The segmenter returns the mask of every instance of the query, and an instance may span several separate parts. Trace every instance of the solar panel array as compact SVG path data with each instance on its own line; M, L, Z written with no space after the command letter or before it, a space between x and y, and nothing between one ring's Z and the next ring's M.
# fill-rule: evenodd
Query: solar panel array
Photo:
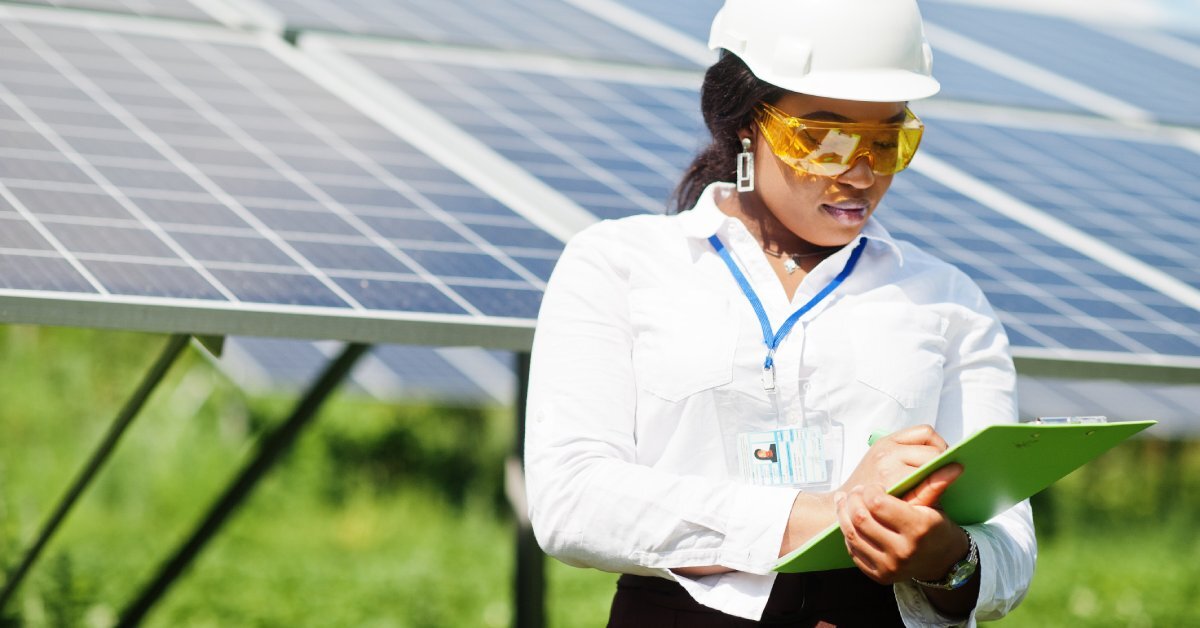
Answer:
M5 17L0 82L0 214L0 279L8 296L27 290L129 295L235 310L249 303L288 314L345 311L353 318L451 317L452 322L528 328L564 235L547 227L556 212L585 212L598 219L664 211L679 174L706 137L697 106L702 64L688 50L701 47L720 0L510 0L492 3L395 1L258 0L299 36L296 49L271 38L197 26L184 38L157 36L126 21L85 31L22 14ZM1200 210L1199 74L1194 32L1176 32L1165 47L1157 30L953 2L923 1L943 93L917 108L929 125L922 156L896 181L878 216L889 229L960 266L981 284L1004 321L1019 357L1200 367L1200 278L1194 246ZM276 329L245 324L228 332L319 337L323 330L355 328L337 323ZM426 349L377 359L396 383L405 368L437 361ZM284 349L277 342L245 341L239 354L262 364ZM451 138L402 127L409 113L456 131ZM513 201L525 196L554 200L532 210ZM324 356L318 346L295 355ZM516 348L513 336L492 346ZM148 12L127 0L129 12Z
M6 224L0 285L9 290L50 290L101 295L185 300L187 305L241 311L246 304L266 305L275 311L321 311L362 318L405 312L459 316L472 320L533 317L551 263L562 243L399 138L300 71L304 60L274 38L192 28L184 38L123 31L116 21L83 29L46 21L4 19L0 31L0 217Z

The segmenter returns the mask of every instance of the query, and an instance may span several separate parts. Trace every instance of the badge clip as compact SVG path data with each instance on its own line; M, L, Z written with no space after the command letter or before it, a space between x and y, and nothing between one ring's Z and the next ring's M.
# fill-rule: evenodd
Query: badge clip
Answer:
M766 366L762 372L762 382L765 390L769 392L774 392L776 388L776 380L774 366Z

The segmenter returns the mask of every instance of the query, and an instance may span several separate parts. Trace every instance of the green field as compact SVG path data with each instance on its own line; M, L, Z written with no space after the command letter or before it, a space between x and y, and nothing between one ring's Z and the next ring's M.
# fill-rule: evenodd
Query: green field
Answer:
M346 395L335 397L288 455L147 618L150 626L507 626L511 617L513 526L501 492L502 460L511 445L512 419L509 410L378 404ZM157 570L232 476L253 453L256 439L288 409L288 398L249 398L192 349L173 370L58 534L12 604L0 614L0 626L106 626ZM1038 571L1028 600L999 626L1200 626L1200 444L1146 440L1125 444L1043 494L1035 505L1041 544ZM164 341L161 336L9 325L0 334L0 567L14 565ZM548 613L552 627L603 626L615 576L551 563L548 572Z

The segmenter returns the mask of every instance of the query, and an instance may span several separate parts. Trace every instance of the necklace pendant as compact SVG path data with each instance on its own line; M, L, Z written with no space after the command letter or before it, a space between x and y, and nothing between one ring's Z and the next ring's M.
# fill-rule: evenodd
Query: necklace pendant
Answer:
M783 261L783 265L785 269L789 275L793 274L797 269L799 267L798 264L794 258L789 256Z

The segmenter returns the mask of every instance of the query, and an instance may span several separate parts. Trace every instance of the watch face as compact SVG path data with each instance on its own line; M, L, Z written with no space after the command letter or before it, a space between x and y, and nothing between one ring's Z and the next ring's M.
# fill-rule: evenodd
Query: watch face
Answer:
M964 559L955 565L950 576L948 584L951 588L959 588L968 581L974 574L976 570L976 563Z

